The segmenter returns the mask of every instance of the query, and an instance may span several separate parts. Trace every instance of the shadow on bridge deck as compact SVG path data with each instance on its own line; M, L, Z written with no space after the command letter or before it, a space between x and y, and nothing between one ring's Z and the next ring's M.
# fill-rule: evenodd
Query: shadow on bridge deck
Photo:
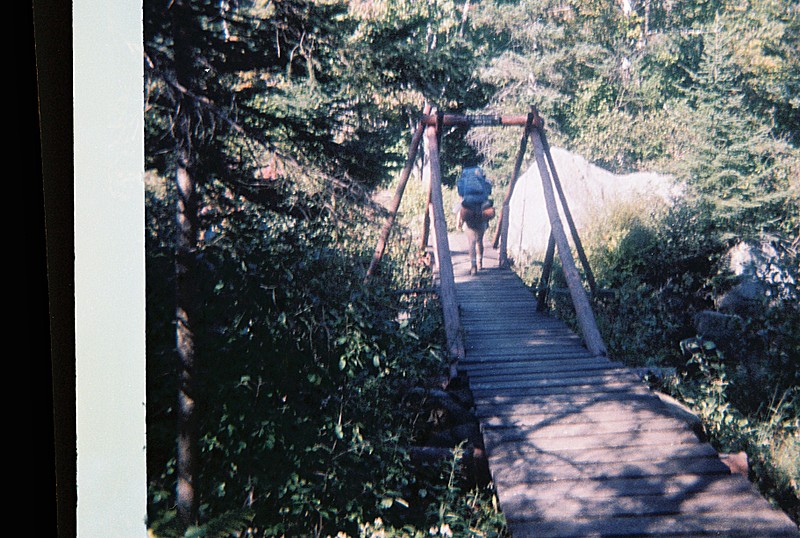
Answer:
M701 440L686 416L655 395L631 370L605 357L593 356L563 322L536 311L535 297L512 271L497 268L496 251L486 248L483 271L470 277L466 241L462 233L449 235L460 318L464 334L465 357L458 367L468 375L500 504L514 537L624 536L800 536L797 526L783 513L772 508L744 477L732 475L711 446Z

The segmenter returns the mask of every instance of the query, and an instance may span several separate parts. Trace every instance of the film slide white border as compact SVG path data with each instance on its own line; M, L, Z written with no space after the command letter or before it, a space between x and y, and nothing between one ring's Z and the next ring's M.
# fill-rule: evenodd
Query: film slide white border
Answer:
M144 194L143 177L143 31L141 2L116 0L73 0L74 189L77 484L77 529L79 538L146 537L145 392Z

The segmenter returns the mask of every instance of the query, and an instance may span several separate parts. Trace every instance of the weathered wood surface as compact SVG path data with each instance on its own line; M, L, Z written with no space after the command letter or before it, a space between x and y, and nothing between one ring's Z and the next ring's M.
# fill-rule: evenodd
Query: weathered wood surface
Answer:
M772 508L745 478L731 474L710 445L700 441L680 411L656 397L636 375L607 357L593 356L561 321L536 312L536 298L510 270L497 268L496 253L487 247L483 271L470 277L465 237L453 232L449 240L466 353L458 368L468 374L499 500L514 537L663 536L800 536L797 527L785 514Z

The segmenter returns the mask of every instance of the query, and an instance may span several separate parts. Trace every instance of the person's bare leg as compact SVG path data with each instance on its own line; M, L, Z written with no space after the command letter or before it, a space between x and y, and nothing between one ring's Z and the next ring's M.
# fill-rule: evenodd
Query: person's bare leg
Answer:
M478 243L478 231L473 228L470 224L470 222L467 222L466 231L468 242L468 250L470 261L470 274L475 274L477 271L477 256L476 251Z
M486 223L482 222L479 229L476 233L477 265L477 270L482 270L483 266L482 262L484 253L483 237L486 230Z

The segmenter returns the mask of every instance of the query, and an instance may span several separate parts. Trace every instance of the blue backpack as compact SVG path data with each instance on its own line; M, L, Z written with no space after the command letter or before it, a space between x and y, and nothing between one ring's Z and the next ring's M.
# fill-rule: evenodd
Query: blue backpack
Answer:
M490 188L484 178L483 171L478 167L465 168L462 173L458 182L458 190L459 194L464 200L464 204L475 205L479 205L488 199Z

